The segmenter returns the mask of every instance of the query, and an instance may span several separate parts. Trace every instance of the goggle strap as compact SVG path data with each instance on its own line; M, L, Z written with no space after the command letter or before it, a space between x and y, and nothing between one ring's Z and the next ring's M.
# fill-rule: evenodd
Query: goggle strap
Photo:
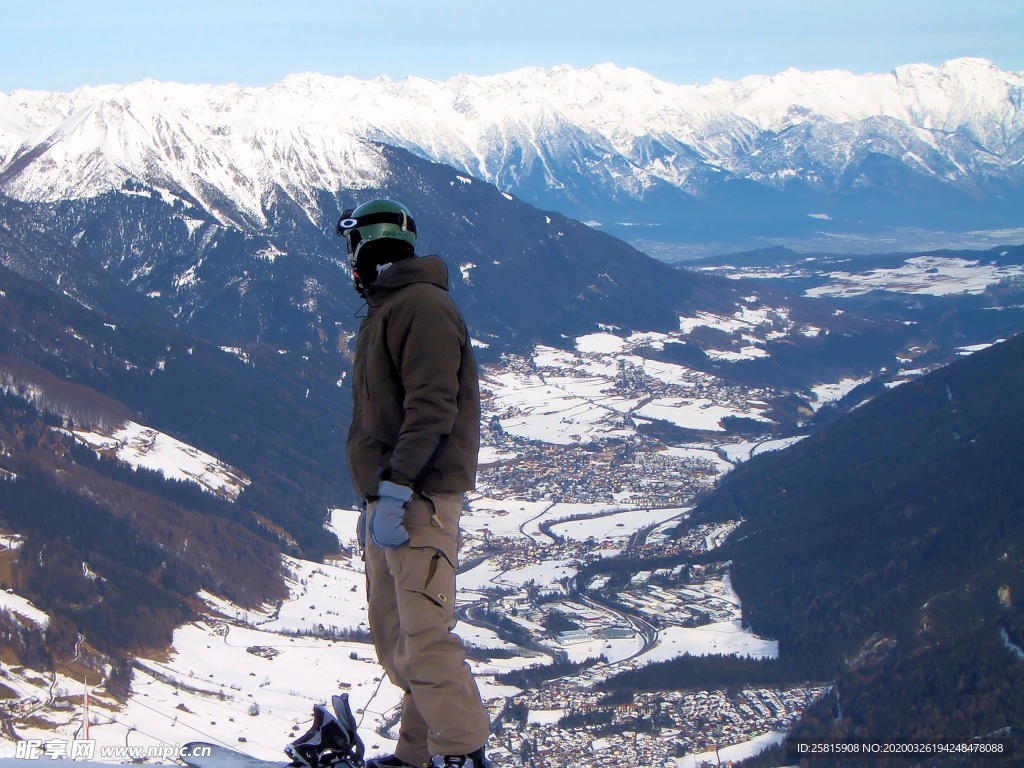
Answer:
M342 221L348 222L355 221L355 227L347 227L344 229L354 229L375 224L388 223L396 224L401 227L403 231L410 231L415 235L417 231L415 223L413 219L403 212L386 212L381 212L369 213L354 219L350 217L343 217ZM341 227L339 221L339 229L343 229Z

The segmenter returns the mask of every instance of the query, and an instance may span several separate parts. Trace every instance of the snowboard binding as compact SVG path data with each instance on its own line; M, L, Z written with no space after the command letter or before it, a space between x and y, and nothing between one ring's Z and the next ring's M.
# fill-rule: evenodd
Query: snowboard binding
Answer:
M285 752L292 759L291 768L364 768L364 746L356 732L356 727L346 694L332 696L333 713L320 703L314 706L313 723L308 731L285 748Z

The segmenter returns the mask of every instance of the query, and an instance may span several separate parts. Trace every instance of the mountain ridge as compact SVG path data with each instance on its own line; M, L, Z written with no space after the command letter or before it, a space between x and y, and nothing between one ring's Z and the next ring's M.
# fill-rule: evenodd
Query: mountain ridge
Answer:
M586 220L597 217L618 234L702 238L738 226L764 229L765 222L747 222L752 202L774 208L784 231L892 222L949 224L927 206L967 210L955 226L1021 224L1012 208L1024 183L1024 74L999 70L988 60L964 58L937 67L912 63L885 74L856 75L841 71L804 73L794 70L696 86L673 86L638 70L602 65L580 70L528 68L486 77L459 76L443 83L414 77L399 82L300 73L263 88L143 82L122 86L81 87L70 94L18 91L0 97L0 192L22 200L44 201L91 196L136 180L254 232L266 228L264 201L284 193L316 220L319 192L378 185L384 179L365 140L391 144L491 183L530 202ZM917 208L900 201L899 190L910 184L927 197Z

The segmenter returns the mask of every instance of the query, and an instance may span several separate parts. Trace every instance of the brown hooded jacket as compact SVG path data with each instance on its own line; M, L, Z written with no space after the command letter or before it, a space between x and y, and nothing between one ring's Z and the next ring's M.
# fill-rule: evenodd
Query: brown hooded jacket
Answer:
M474 488L479 440L480 406L476 365L467 329L459 310L448 295L448 269L437 255L397 261L378 276L369 289L367 314L360 327L353 367L353 418L348 438L347 457L356 492L365 499L375 498L380 480L387 480L425 492L462 492Z

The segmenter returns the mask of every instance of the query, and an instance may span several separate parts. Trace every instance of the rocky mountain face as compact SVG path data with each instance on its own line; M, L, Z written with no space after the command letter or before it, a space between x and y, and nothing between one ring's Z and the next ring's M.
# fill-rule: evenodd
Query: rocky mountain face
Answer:
M315 218L284 193L261 208L262 225L245 217L235 200L207 208L179 197L167 202L159 190L132 179L124 188L90 197L29 203L7 200L2 210L11 221L0 232L0 255L14 271L58 287L89 306L109 307L111 301L155 322L170 322L194 334L226 344L263 343L346 353L362 302L351 286L343 241L332 233L342 208L373 197L389 196L406 202L418 220L420 253L438 253L448 262L452 295L463 309L484 361L506 350L526 350L539 341L561 347L575 337L610 325L623 330L678 331L680 315L702 310L731 313L742 309L744 290L735 280L680 271L646 256L621 241L554 212L545 213L485 183L391 146L365 143L379 177L369 186L320 194ZM810 314L824 312L780 289L762 290L766 301L801 303Z
M638 241L696 241L749 234L774 236L813 231L865 231L891 225L950 230L1018 226L1024 176L1024 78L981 59L956 59L939 66L912 64L881 75L798 71L690 86L667 84L637 70L604 65L581 70L530 68L488 77L460 76L447 81L334 78L315 74L295 75L269 87L193 86L145 81L125 86L83 87L70 94L17 91L0 97L0 191L16 199L48 202L88 199L141 182L170 204L178 201L186 223L210 213L217 222L263 233L273 224L271 208L291 207L317 222L338 190L380 187L388 172L370 140L394 145L492 183L504 191Z

